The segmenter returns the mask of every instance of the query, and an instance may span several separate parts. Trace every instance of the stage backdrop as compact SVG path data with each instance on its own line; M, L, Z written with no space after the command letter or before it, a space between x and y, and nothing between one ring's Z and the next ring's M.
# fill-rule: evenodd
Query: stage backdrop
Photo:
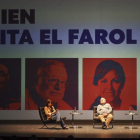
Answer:
M66 116L68 120L72 118L71 113L74 108L83 113L84 114L75 116L75 119L80 119L89 120L93 119L93 106L98 105L101 97L105 97L110 104L114 107L114 120L131 120L130 116L124 115L131 109L139 114L133 117L135 120L139 120L140 116L140 87L138 86L140 83L140 26L140 20L139 16L140 10L139 6L140 2L139 0L91 0L71 0L67 1L63 0L44 0L40 1L36 0L32 1L22 0L6 0L4 1L0 0L0 101L0 120L40 120L39 116L38 107L45 105L48 98L52 100L54 107L59 109L62 116Z

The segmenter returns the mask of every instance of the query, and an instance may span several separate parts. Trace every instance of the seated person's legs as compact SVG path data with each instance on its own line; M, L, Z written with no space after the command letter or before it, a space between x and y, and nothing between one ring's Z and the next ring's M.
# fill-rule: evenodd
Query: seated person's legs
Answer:
M66 128L66 124L64 122L61 118L60 116L60 123L62 128Z
M60 114L58 110L56 113L57 114L52 114L51 117L52 118L56 119L56 121L60 121Z
M56 114L52 114L51 118L55 118L57 120L55 121L60 121L61 126L62 128L66 128L66 124L64 122L61 118L60 116L60 112L58 110Z
M103 115L99 115L98 118L103 122L105 122L104 116Z
M106 123L109 128L109 124L113 117L112 114L109 114L107 117Z
M105 128L106 127L106 123L105 119L103 115L99 115L98 118L100 119L103 124L102 128Z

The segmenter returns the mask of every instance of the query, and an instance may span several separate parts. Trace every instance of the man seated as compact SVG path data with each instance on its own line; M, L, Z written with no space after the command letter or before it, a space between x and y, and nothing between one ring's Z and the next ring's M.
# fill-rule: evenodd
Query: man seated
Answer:
M103 124L102 128L104 129L104 128L108 129L109 128L109 124L113 117L112 114L110 114L112 110L112 108L109 103L106 103L106 99L105 98L101 98L100 101L100 103L97 107L97 113L100 115L98 116L100 120L101 120ZM105 119L106 117L106 121Z

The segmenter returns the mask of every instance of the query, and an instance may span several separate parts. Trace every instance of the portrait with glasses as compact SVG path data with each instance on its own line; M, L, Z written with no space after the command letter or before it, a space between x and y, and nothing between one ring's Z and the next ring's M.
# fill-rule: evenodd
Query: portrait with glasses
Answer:
M26 61L26 80L25 109L28 110L38 110L38 107L42 107L45 106L47 100L49 99L51 100L54 107L60 110L71 110L76 106L78 109L78 59L76 58L56 58L52 59L46 58L27 58Z
M21 108L21 92L20 87L21 89L21 59L15 58L16 59L4 58L0 58L0 110L20 110Z

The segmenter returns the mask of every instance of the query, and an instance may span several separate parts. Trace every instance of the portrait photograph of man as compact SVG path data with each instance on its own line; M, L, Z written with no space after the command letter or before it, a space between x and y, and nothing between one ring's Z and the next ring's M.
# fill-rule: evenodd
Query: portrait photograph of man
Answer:
M136 77L137 75L136 58L84 58L83 61L83 109L86 110L92 110L93 106L97 106L100 104L100 100L101 98L105 98L108 103L112 106L114 110L129 110L129 109L133 110L137 110L137 91L136 87L137 83Z
M46 101L49 99L51 100L53 105L56 109L63 110L73 110L75 106L77 109L78 107L78 59L76 58L26 58L26 78L25 103L25 109L28 110L38 110L38 107L42 107L46 105Z
M0 110L20 110L21 108L21 59L15 58L0 58Z

